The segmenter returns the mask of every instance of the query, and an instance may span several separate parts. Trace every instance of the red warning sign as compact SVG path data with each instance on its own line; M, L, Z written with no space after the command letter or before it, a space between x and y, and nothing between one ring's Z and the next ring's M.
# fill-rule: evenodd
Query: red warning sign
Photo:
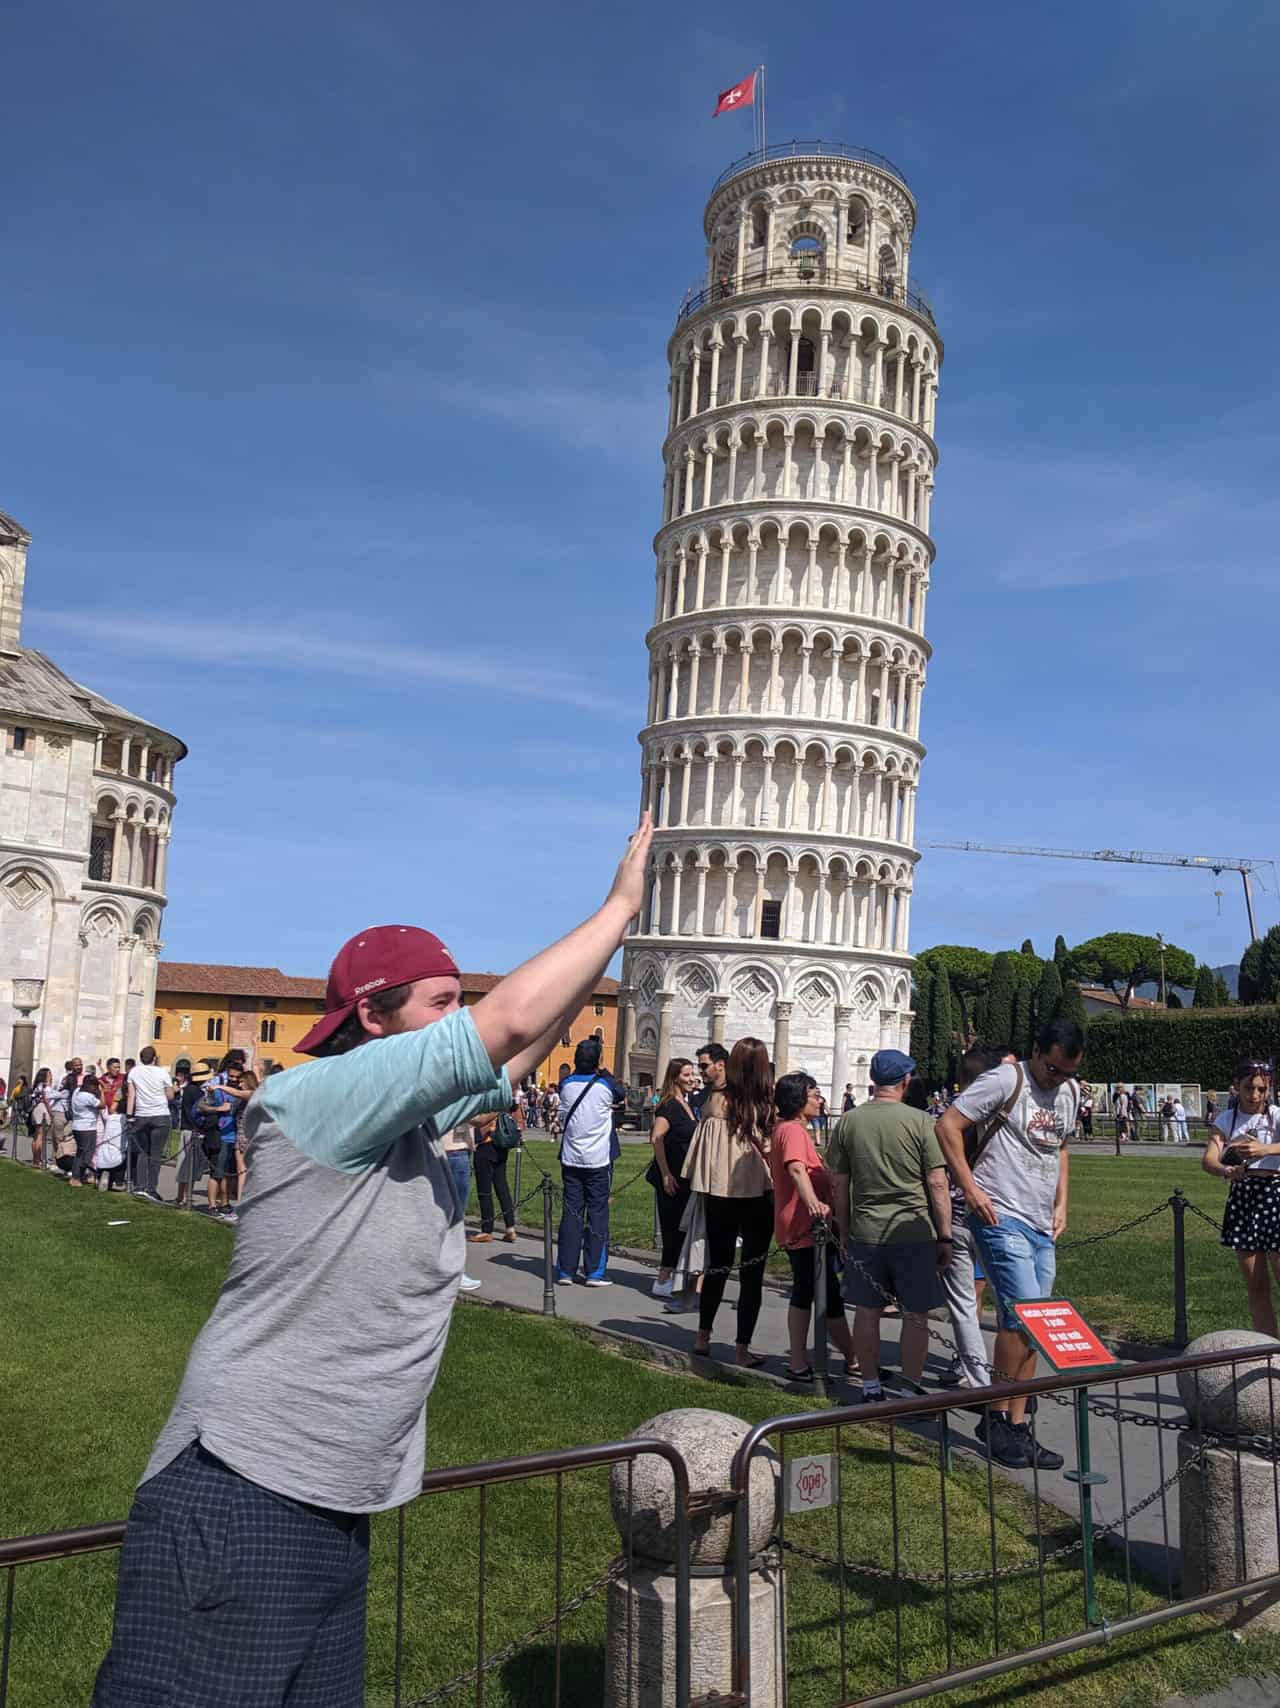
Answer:
M1069 1301L1057 1299L1015 1302L1013 1308L1025 1333L1056 1372L1113 1365L1119 1362L1105 1346Z

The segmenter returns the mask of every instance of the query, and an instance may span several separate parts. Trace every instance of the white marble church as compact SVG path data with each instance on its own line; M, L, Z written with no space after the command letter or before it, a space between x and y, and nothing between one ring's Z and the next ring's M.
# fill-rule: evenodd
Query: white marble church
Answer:
M187 750L180 740L70 678L45 654L20 644L29 533L0 512L0 1075L10 1082L32 1048L35 1064L61 1073L65 1059L136 1055L152 1031L167 858L174 804L173 771Z

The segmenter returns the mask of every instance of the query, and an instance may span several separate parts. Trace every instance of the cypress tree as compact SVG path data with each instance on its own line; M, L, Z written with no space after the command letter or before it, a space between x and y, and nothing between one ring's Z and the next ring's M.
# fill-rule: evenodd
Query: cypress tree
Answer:
M1020 984L1016 989L1013 1014L1013 1023L1010 1042L1021 1060L1030 1054L1034 1029L1033 994L1029 984ZM1052 962L1045 964L1052 969Z
M1035 956L1035 951L1032 939L1028 938L1023 940L1020 952L1025 955L1031 956Z
M932 1037L932 1013L937 980L929 967L917 965L913 972L914 992L914 1016L911 1029L910 1052L917 1064L918 1070L928 1083L932 1083L931 1041Z
M1063 986L1062 997L1055 1017L1074 1021L1083 1031L1087 1033L1088 1018L1080 988L1074 981L1068 981Z
M1215 975L1207 965L1202 963L1197 970L1193 996L1193 1007L1199 1008L1215 1006L1216 1000Z
M1011 1042L1013 1033L1015 992L1010 955L1003 951L994 957L982 1026L983 1040L995 1044Z
M1062 999L1063 987L1059 969L1055 961L1047 961L1044 966L1036 995L1035 1008L1035 1022L1037 1026L1045 1024L1056 1016Z
M1059 968L1060 974L1063 965L1068 957L1068 949L1063 936L1059 934L1055 940L1053 955L1054 962Z
M935 982L931 1012L931 1030L929 1048L929 1057L933 1083L937 1085L950 1084L953 1078L952 1065L954 1053L953 1030L953 1006L950 979L943 972Z
M1225 979L1219 974L1213 974L1214 992L1214 1005L1220 1007L1227 1007L1233 1002Z

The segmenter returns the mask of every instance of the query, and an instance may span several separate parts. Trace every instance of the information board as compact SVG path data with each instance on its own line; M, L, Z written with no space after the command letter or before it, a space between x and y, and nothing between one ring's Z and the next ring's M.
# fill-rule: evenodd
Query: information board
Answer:
M1015 1302L1013 1308L1025 1334L1048 1361L1055 1372L1112 1366L1119 1362L1084 1320L1073 1304L1062 1298Z

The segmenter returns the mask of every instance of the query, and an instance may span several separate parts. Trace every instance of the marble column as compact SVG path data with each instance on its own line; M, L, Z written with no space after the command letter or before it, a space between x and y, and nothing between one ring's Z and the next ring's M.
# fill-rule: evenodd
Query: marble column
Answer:
M837 1005L834 1012L835 1024L832 1064L832 1081L828 1097L829 1108L834 1112L840 1110L845 1084L848 1078L848 1063L850 1027L853 1017L853 1008L843 1005Z
M728 1010L730 1003L730 996L717 994L711 998L712 1018L711 1041L724 1045Z
M660 991L657 996L659 1008L659 1029L656 1062L655 1082L660 1085L671 1055L672 1016L674 992Z
M790 1041L789 1037L793 1006L790 1001L780 1001L775 1004L775 1024L773 1044L773 1059L775 1080L788 1072Z

